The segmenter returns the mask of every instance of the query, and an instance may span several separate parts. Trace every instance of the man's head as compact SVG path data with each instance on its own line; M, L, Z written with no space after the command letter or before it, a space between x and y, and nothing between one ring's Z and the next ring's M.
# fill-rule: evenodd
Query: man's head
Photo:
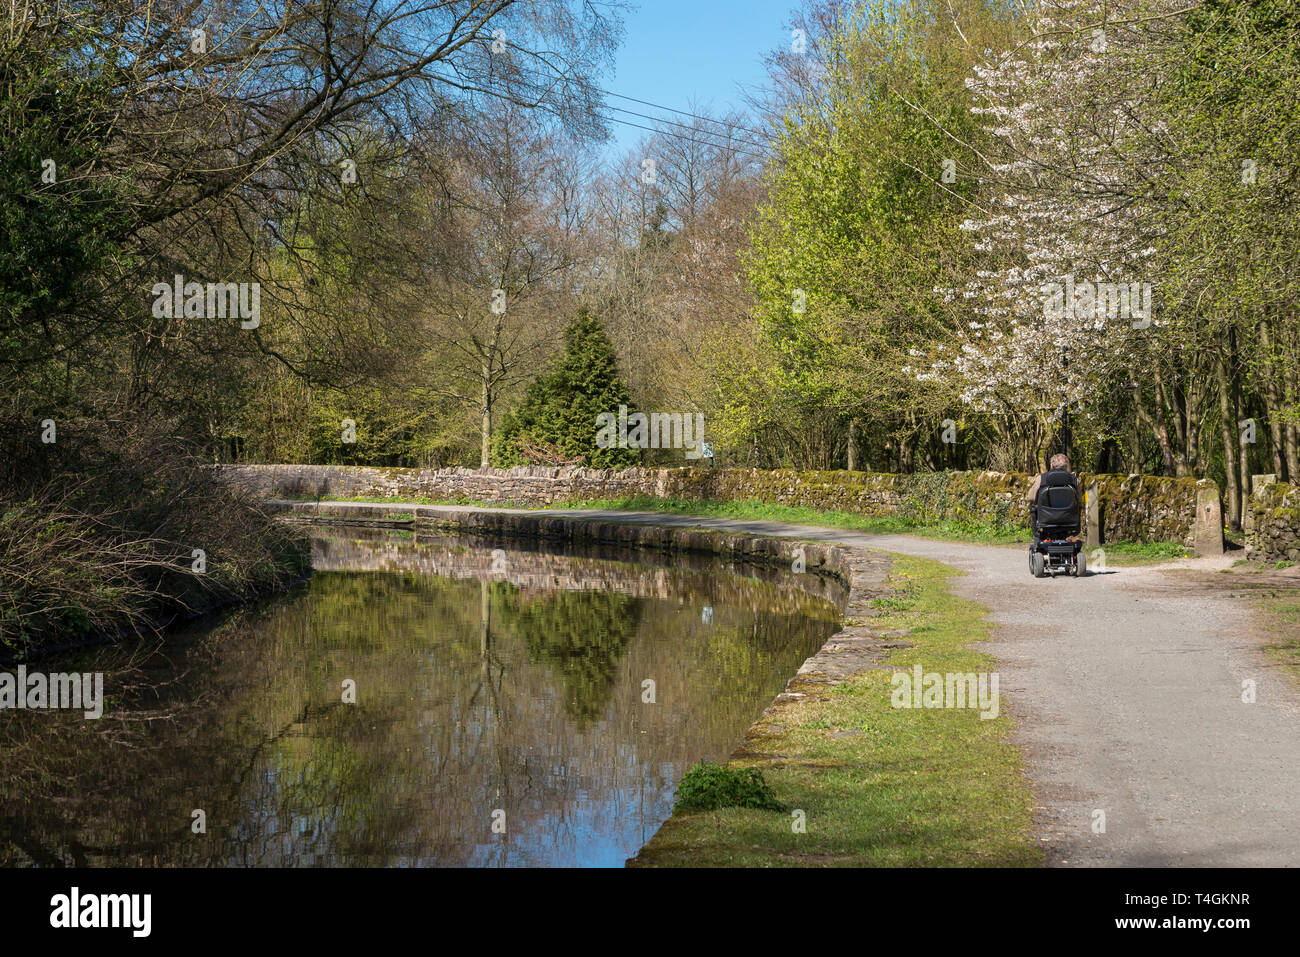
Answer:
M1049 464L1051 470L1064 470L1068 471L1069 465L1066 455L1059 453L1052 456Z

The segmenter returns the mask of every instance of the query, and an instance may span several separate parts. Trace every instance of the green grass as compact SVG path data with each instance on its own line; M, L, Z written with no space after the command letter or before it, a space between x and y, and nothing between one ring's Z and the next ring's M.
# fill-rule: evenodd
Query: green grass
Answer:
M823 511L810 508L767 503L756 500L725 502L705 502L637 496L615 499L580 500L552 504L549 509L586 509L655 512L704 517L772 521L856 530L880 534L906 533L924 537L991 544L1007 544L1028 540L1030 532L1022 526L953 521L934 523L919 523L896 517L869 516L845 511Z
M640 854L634 866L1037 866L1043 857L1032 837L1032 799L1018 753L1008 740L1011 722L1004 703L1000 718L982 721L974 709L893 709L889 669L864 673L832 688L807 682L794 683L810 697L781 705L760 720L742 758L729 763L732 768L757 768L786 812L740 808L675 812ZM973 647L989 635L985 606L952 595L946 584L956 570L931 560L897 556L891 576L892 597L877 604L889 611L871 622L882 631L907 628L914 647L889 651L886 664L904 668L920 663L927 672L990 672L994 659ZM801 815L807 829L795 832Z
M519 504L495 503L465 499L449 500L404 497L399 501L381 497L328 498L321 501L363 502L388 504L449 505L546 510L586 510L631 511L744 520L768 521L852 530L875 534L908 534L929 539L991 545L1018 546L1027 544L1032 537L1028 528L1022 526L962 521L923 523L892 516L866 516L858 513L773 504L755 500L728 502L705 502L643 496L611 499L568 500L542 507ZM1190 554L1186 546L1173 542L1121 542L1104 544L1108 564L1118 566L1148 565L1180 558Z
M1268 587L1266 592L1262 589L1251 596L1266 632L1272 637L1265 645L1265 652L1280 664L1291 680L1300 683L1300 588L1284 586Z
M1107 564L1118 566L1133 566L1148 565L1188 557L1192 557L1196 554L1185 545L1175 542L1143 542L1121 541L1099 546L1104 550ZM1092 549L1087 550L1089 560L1092 556Z

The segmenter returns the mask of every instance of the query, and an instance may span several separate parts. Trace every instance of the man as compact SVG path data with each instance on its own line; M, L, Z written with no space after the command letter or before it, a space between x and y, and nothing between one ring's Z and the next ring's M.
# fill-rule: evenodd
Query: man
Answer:
M1051 457L1049 464L1049 470L1035 479L1027 493L1031 518L1031 522L1035 527L1035 541L1040 540L1036 524L1037 500L1040 489L1044 487L1069 486L1075 490L1076 498L1081 502L1077 478L1070 472L1067 456L1059 453Z
M1052 456L1049 463L1049 471L1037 477L1031 485L1026 496L1032 508L1036 505L1038 494L1045 481L1050 478L1045 484L1049 487L1059 485L1068 485L1074 487L1078 491L1077 479L1069 470L1068 458L1063 454L1058 453Z

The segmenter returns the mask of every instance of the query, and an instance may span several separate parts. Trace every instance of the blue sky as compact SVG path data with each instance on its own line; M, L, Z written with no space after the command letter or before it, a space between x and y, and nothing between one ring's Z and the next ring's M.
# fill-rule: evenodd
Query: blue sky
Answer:
M679 110L690 110L693 98L698 105L722 112L730 107L743 108L741 88L767 84L762 58L770 49L790 43L789 30L783 28L798 0L643 0L625 16L626 33L613 76L605 76L602 88ZM621 124L612 124L613 139L606 144L607 155L620 155L649 133ZM607 105L652 115L662 112L642 105L608 96ZM607 109L609 115L649 127L652 121ZM685 119L667 112L669 118Z

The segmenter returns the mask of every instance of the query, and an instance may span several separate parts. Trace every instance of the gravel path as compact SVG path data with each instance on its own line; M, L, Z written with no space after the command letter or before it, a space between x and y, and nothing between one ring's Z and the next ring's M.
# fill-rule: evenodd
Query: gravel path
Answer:
M637 513L546 510L549 515L702 527L864 546L941 560L968 573L954 582L954 591L988 606L997 629L985 649L998 658L1003 710L1019 723L1012 740L1022 749L1039 804L1038 833L1053 864L1061 866L1297 866L1300 856L1300 695L1279 668L1265 660L1248 611L1219 589L1197 588L1167 571L1172 566L1095 569L1084 578L1033 579L1024 549L947 543L898 535L879 535L776 523ZM1208 558L1177 562L1175 566L1215 572L1229 561ZM1243 704L1243 680L1255 681L1256 702ZM1105 833L1094 833L1094 812L1105 812Z

